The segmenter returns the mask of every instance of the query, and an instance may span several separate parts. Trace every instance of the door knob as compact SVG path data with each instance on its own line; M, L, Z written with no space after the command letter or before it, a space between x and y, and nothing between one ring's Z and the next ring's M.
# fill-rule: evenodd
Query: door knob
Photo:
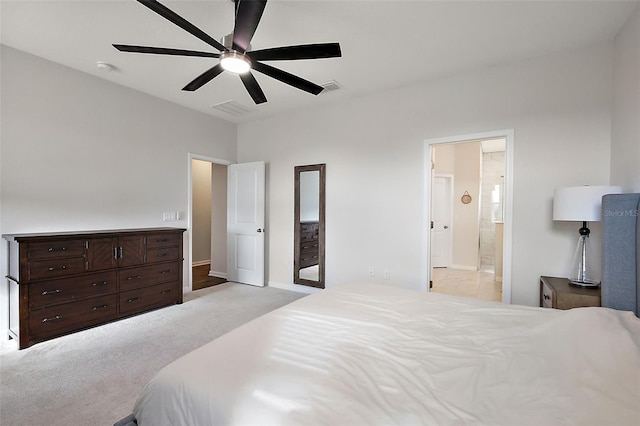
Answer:
M261 233L265 230L262 228L258 228L257 231L259 233Z
M445 229L447 229L450 228L446 225L445 224L443 228Z

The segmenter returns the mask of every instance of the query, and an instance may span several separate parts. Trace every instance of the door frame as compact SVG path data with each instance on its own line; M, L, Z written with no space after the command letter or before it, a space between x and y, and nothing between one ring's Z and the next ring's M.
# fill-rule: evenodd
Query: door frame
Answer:
M217 158L194 153L188 153L188 180L188 187L187 192L188 196L187 207L187 231L185 235L186 240L183 245L188 248L186 256L187 267L184 268L185 272L183 275L184 276L186 285L183 285L183 292L188 292L192 291L192 250L193 214L193 210L192 206L193 200L192 163L192 160L199 160L226 166L234 164L234 162Z
M424 220L422 249L423 253L423 278L428 290L431 277L430 241L431 237L430 223L431 219L431 190L432 178L434 173L432 167L433 149L434 145L462 143L488 139L504 138L506 142L505 151L505 172L504 185L505 191L504 220L502 302L510 305L512 298L512 289L511 280L512 276L513 218L513 175L514 129L505 129L478 133L443 137L424 140L424 183L423 214Z

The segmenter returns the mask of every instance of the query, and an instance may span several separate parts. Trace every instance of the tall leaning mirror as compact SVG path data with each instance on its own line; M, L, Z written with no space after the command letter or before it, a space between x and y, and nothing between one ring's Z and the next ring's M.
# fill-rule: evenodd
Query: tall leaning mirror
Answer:
M294 167L295 184L294 207L294 283L320 288L325 288L325 164L314 164Z

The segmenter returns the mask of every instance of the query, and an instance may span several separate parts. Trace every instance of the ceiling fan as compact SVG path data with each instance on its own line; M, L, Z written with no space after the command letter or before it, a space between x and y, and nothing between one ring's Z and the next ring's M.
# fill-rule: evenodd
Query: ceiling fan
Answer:
M265 103L267 99L257 81L250 71L252 69L299 89L315 95L322 91L323 87L307 80L261 62L266 61L312 59L341 57L340 43L327 43L287 46L251 51L250 43L259 23L266 5L266 0L233 0L235 5L235 22L233 32L219 42L156 0L136 0L140 3L216 49L219 53L158 47L112 44L117 50L124 52L181 56L220 58L219 62L186 85L182 90L195 91L226 70L238 74L246 89L256 104Z

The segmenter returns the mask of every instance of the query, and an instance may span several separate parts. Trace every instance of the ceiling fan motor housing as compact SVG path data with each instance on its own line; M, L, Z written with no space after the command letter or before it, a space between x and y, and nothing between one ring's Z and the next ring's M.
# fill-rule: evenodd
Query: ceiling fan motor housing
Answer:
M229 51L233 51L233 33L230 33L223 37L220 41L223 46ZM247 51L251 51L251 45L250 43L247 49Z
M323 43L277 47L252 51L250 43L262 16L267 0L234 0L235 18L233 32L223 37L221 43L179 15L156 0L136 0L141 4L194 36L220 52L200 51L164 47L112 44L117 49L124 52L214 58L219 58L220 62L208 69L184 86L182 90L191 92L198 89L226 70L238 74L247 91L257 105L268 100L250 70L254 70L296 88L315 95L323 91L323 87L305 79L261 62L266 61L332 58L341 57L340 43Z

